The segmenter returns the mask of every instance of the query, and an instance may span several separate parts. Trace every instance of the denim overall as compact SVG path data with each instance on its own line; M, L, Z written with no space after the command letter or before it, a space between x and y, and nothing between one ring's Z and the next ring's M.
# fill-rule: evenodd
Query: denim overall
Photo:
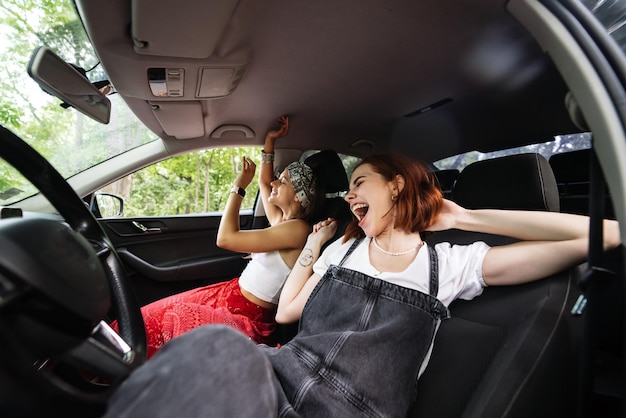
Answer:
M405 417L415 398L419 371L432 343L440 321L449 317L449 311L436 297L439 288L437 256L435 250L429 246L430 268L429 294L403 287L342 267L345 261L362 240L356 240L338 266L331 265L312 293L303 311L298 334L288 343L279 349L266 351L284 393L279 393L279 417Z

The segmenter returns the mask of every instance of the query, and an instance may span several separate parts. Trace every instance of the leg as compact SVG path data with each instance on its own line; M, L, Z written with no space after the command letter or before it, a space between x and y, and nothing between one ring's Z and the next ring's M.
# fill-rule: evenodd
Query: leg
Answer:
M175 417L179 418L207 416L224 417L277 417L277 397L272 366L256 345L238 331L222 325L210 325L195 329L169 342L151 359L135 371L117 390L110 401L105 418Z

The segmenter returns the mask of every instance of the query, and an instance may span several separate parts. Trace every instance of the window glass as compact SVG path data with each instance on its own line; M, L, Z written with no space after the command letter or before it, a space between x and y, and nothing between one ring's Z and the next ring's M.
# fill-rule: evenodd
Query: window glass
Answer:
M260 161L261 147L238 147L236 148L215 148L177 156L157 163L124 177L100 190L99 192L109 193L122 197L124 201L122 216L127 217L179 215L223 211L234 181L240 170L243 155L249 157L256 161ZM246 190L246 195L242 203L242 210L253 210L258 190L257 176L259 171L257 167L257 174Z
M626 0L583 0L582 3L591 11L604 27L609 35L620 45L622 51L626 52Z
M549 159L551 155L581 149L586 149L591 147L591 133L575 134L558 136L552 141L544 142L511 149L485 153L474 151L453 156L442 159L433 163L434 167L439 170L450 169L456 169L460 171L465 167L470 164L477 161L511 155L525 153L538 153Z

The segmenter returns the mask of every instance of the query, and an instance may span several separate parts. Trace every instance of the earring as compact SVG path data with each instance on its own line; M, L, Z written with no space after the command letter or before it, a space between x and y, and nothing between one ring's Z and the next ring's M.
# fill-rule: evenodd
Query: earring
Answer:
M397 198L397 196L398 195L394 194L391 196L391 200L395 202Z

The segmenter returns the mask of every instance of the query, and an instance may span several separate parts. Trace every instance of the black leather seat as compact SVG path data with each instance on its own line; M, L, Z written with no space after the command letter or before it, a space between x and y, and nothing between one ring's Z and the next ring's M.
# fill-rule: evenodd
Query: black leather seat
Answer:
M555 176L558 186L561 205L562 212L588 215L590 203L590 166L592 153L592 149L584 149L551 155L549 161ZM615 219L614 210L610 196L607 187L605 195L605 217Z
M349 188L349 183L344 165L336 152L332 150L323 150L308 157L304 162L312 168L323 181L326 196L322 207L319 214L313 222L330 217L338 220L338 228L333 238L327 244L342 236L347 225L352 218L352 215L349 209L349 205L345 202L344 198Z
M432 172L436 177L440 187L444 195L444 197L449 198L451 195L454 184L460 172L458 169L444 169Z
M512 287L487 287L481 296L472 301L457 300L450 305L452 318L443 322L438 333L430 362L418 384L417 399L409 417L474 417L479 418L524 417L552 417L571 416L575 404L572 399L576 392L577 358L577 334L571 331L580 328L569 312L577 295L578 271L574 268L537 282ZM558 211L559 205L556 183L547 160L538 154L524 154L477 162L468 166L459 174L451 198L466 208L496 208ZM512 238L451 230L436 233L428 238L430 246L442 241L461 244L482 240L493 246L513 242Z

